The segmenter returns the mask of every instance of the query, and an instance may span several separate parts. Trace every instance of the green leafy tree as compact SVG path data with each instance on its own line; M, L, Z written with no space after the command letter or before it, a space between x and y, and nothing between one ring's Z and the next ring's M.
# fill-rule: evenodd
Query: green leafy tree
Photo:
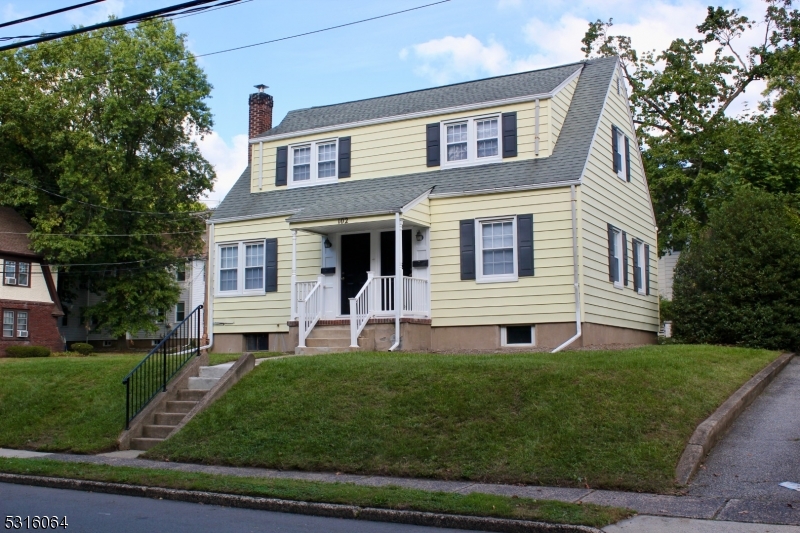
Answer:
M706 228L699 233L680 257L675 273L672 308L674 335L681 340L698 343L727 344L776 349L797 349L800 345L800 260L800 216L778 196L747 187L736 191L731 198L712 211Z
M660 231L659 244L662 253L669 249L681 249L693 234L707 224L710 211L744 182L757 186L769 185L768 189L794 194L799 192L796 169L800 162L794 149L783 150L782 156L790 156L782 162L768 160L783 149L772 146L774 142L797 130L798 91L796 81L799 73L800 17L789 0L766 1L764 20L757 24L734 9L708 8L706 19L697 25L698 37L694 39L675 39L666 50L639 52L634 49L630 37L611 34L612 20L591 22L583 40L586 57L618 55L631 92L631 104ZM766 80L774 102L766 99L759 110L753 109L750 114L732 118L727 113L732 103L756 80ZM758 32L760 45L741 50L742 35ZM755 160L762 162L760 168L746 159L762 148ZM710 60L705 60L703 53L714 52ZM760 114L768 110L775 114Z
M84 312L99 327L120 335L127 331L154 330L159 310L175 305L180 293L171 269L201 252L204 226L200 196L211 188L216 175L192 138L210 132L213 120L206 102L212 87L185 47L185 36L177 33L172 23L150 21L131 29L110 28L0 54L0 203L14 207L33 225L32 244L52 264L73 265L62 269L62 288L67 294L79 284L88 283L92 291L104 296L100 303Z

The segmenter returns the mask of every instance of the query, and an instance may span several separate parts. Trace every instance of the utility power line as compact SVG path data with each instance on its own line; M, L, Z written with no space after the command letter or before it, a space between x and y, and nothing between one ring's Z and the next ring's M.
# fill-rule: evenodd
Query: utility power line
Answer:
M125 25L129 23L142 21L165 16L180 11L183 13L189 13L198 10L221 6L236 3L242 0L225 0L221 2L218 0L194 0L147 12L108 21L90 26L78 28L61 32L43 35L37 38L0 47L0 51L10 50L74 35L88 32L99 29ZM207 4L215 2L220 2L213 6L201 7Z
M29 236L33 234L36 236L62 236L85 237L129 237L152 236L167 235L190 234L205 233L205 230L201 230L177 232L142 233L134 234L91 234L69 233L37 233L35 230L27 233L23 232L12 232L0 231L0 234L17 235L24 235Z
M57 14L106 1L104 0L92 0L83 3L70 6L43 13L3 23L0 23L0 28L18 24Z

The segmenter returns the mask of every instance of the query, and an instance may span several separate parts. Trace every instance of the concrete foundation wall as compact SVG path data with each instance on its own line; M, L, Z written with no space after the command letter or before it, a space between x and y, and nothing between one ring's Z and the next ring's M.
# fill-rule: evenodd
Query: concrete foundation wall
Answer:
M214 334L214 344L211 350L212 353L240 353L244 352L244 334Z

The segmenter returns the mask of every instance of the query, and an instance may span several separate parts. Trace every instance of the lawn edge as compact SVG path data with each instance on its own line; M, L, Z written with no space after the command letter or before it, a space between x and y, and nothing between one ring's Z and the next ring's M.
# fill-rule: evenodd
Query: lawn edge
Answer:
M763 391L791 361L796 354L790 352L782 354L744 384L735 392L716 410L709 417L699 424L689 439L676 467L675 472L676 482L680 485L686 485L697 471L707 455L740 415Z
M195 491L75 479L0 473L0 482L54 488L177 501L278 512L337 518L397 523L433 527L487 531L503 533L603 533L600 529L589 526L545 523L541 522L414 511L385 509L338 504L319 503L248 496L202 491Z

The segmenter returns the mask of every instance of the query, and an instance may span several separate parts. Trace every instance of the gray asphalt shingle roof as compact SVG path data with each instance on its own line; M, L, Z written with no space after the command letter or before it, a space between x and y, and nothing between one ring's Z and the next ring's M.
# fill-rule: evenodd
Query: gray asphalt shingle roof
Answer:
M344 179L335 184L289 189L285 188L261 193L250 193L250 171L248 167L212 216L212 221L243 216L248 217L260 215L291 214L290 221L301 221L395 212L431 188L434 194L465 193L492 189L555 184L580 180L616 63L616 57L586 61L577 65L582 71L569 109L552 155L541 159L512 161L462 168L454 168L380 178L357 180ZM491 79L512 81L515 75Z
M278 126L256 137L267 138L272 136L323 127L344 124L466 105L512 98L549 93L581 67L581 62L547 69L485 79L392 95L325 106L320 106L290 111Z

